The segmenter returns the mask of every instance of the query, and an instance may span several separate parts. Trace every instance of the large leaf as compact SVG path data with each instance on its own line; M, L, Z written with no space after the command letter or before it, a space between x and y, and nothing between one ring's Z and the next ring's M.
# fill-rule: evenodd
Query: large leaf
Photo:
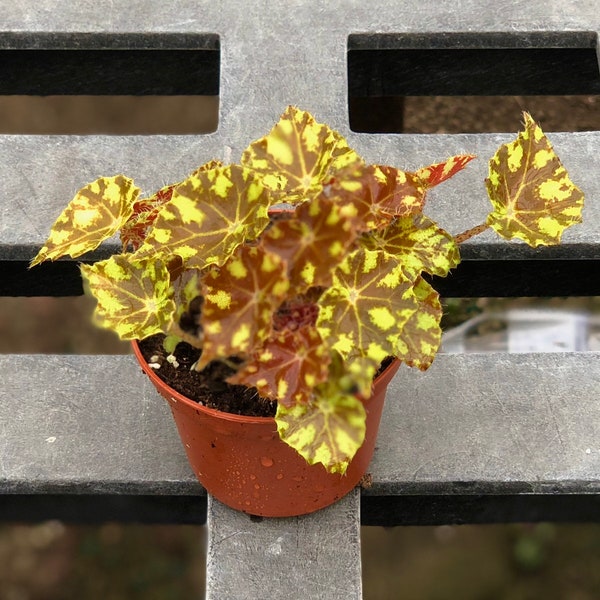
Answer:
M87 289L98 300L94 317L99 326L115 331L122 340L142 339L156 333L165 331L170 325L175 307L172 297L168 267L160 260L153 260L133 262L120 254L91 265L82 265L81 269Z
M267 252L257 246L241 246L222 268L212 267L203 277L202 284L204 301L201 317L201 327L204 335L203 352L196 368L201 369L213 359L220 359L235 355L240 356L246 355L266 340L271 333L273 314L281 303L288 289L289 285L285 272L285 263L277 256Z
M440 325L442 314L442 307L439 299L439 295L423 278L418 278L413 290L415 296L419 304L418 310L410 316L403 328L398 340L396 356L411 366L426 370L434 360L440 345L442 332Z
M525 128L513 142L501 146L489 164L489 176L486 180L486 187L494 209L488 217L487 222L494 230L507 239L520 238L532 246L558 244L564 230L573 224L581 222L581 213L583 206L583 193L572 181L546 136L528 113L524 113Z
M432 275L445 276L450 270L458 265L460 261L459 249L453 237L424 215L420 214L414 216L397 219L385 229L374 231L361 237L361 244L368 249L375 250L379 249L393 256L402 263L404 270L411 278L415 278L423 271Z
M333 202L322 197L318 197L313 200L304 203L297 207L292 218L276 221L261 239L261 244L266 250L277 254L288 263L288 275L292 288L301 292L313 286L324 286L330 283L333 270L343 259L348 248L356 237L356 233L352 228L351 220L343 216L339 206Z
M437 185L447 180L466 167L469 162L475 158L475 155L456 155L441 163L434 164L418 169L414 174L424 187L428 189Z
M141 190L134 185L132 180L122 175L111 177L102 177L80 189L55 222L51 230L49 238L32 261L31 267L45 260L52 260L68 255L74 258L97 248L101 242L115 234L128 219L133 211L133 204Z
M307 403L312 396L315 386L325 381L328 376L329 354L315 326L306 326L294 331L288 329L274 333L262 347L256 349L247 363L234 375L229 379L230 383L240 384L256 388L261 396L277 400L285 406L290 407L298 403Z
M335 272L332 287L325 291L319 300L320 311L317 324L320 334L333 350L337 351L350 363L354 358L367 357L377 366L385 357L397 354L399 337L408 318L415 312L417 305L412 289L412 284L397 260L383 252L360 249L349 256Z
M198 170L174 189L171 201L163 206L136 257L163 255L179 255L189 267L200 268L213 264L222 265L242 242L257 238L269 222L268 208L272 199L253 171L234 165L206 170Z
M279 200L294 203L316 196L336 171L360 160L357 154L349 148L346 141L341 135L324 124L317 123L312 115L295 107L289 106L282 115L279 121L267 135L252 143L244 152L241 159L241 164L250 168L262 176L263 184L278 194Z
M366 430L366 411L361 401L355 395L342 393L336 385L327 382L315 388L315 397L310 404L297 404L290 408L279 403L275 418L280 438L303 456L309 464L321 463L329 472L345 473L351 460L364 441Z

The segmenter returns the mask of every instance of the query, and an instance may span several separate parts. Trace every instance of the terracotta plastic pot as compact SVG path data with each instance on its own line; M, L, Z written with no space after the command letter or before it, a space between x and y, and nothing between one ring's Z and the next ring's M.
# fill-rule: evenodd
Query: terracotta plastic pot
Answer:
M372 396L365 403L367 414L366 438L344 475L328 473L321 465L310 465L294 450L279 439L274 418L240 416L207 408L187 398L165 384L147 364L140 352L137 342L133 342L133 349L141 366L159 392L169 404L190 463L197 477L207 491L226 505L253 515L272 517L295 516L312 512L334 503L353 489L365 474L373 454L387 386L399 367L399 361L393 361L374 381Z

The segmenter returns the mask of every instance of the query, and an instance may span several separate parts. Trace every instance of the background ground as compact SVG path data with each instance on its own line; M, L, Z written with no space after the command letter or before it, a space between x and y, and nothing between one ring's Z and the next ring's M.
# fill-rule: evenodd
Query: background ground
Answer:
M600 525L540 525L380 528L363 528L365 600L404 598L410 600L515 600L542 599L591 600L600 598ZM0 600L144 600L201 598L204 584L205 528L189 526L123 526L111 523L96 527L72 527L54 521L36 525L0 525ZM130 98L29 98L0 97L0 133L199 133L214 129L218 102L213 98L134 99ZM578 97L531 99L515 96L501 103L495 98L408 99L405 103L404 129L411 132L516 131L520 123L520 110L529 109L547 131L600 129L598 97ZM91 302L85 298L1 298L0 303L0 352L97 353L128 353L128 346L116 340L112 334L96 330L90 325ZM462 319L487 302L453 303L452 312Z

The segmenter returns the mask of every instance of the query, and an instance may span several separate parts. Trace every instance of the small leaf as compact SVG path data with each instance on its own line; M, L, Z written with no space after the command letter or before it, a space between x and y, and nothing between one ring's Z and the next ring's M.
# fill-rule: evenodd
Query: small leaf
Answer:
M442 308L439 298L439 294L423 279L419 277L413 289L414 295L419 304L418 310L410 316L403 328L398 340L396 356L404 361L409 366L416 367L424 371L432 364L440 345L442 332L440 325L442 314Z
M475 155L458 155L450 158L446 161L441 163L437 163L417 170L414 174L424 187L428 189L437 185L447 180L466 167L469 162L475 158Z
M414 175L389 166L370 165L366 166L352 165L337 174L323 191L323 195L330 198L342 207L342 213L355 221L355 228L361 231L367 231L387 226L393 218L412 215L420 213L425 201L425 189Z
M262 247L284 259L288 266L288 275L291 287L298 292L302 292L313 286L324 286L330 283L333 269L342 261L348 248L356 237L356 232L352 230L352 222L342 215L339 206L333 202L322 197L318 197L313 200L303 203L297 207L292 218L277 221L266 232L261 240Z
M143 244L148 232L164 204L171 200L174 188L176 184L161 188L151 198L138 199L133 204L133 211L126 223L122 226L120 235L124 253L130 247L136 250Z
M106 260L90 265L81 265L81 271L88 290L97 300L97 304L94 317L99 326L115 331L122 340L143 339L153 334L165 331L170 324L175 307L172 297L172 289L169 282L169 273L165 264L158 260L139 261L133 262L121 255L116 255Z
M158 255L179 255L188 267L201 268L212 264L221 265L230 257L238 246L245 241L256 239L269 223L268 211L272 198L254 173L236 165L205 170L198 170L174 189L172 198L160 211L144 244L135 255L140 258Z
M298 403L306 403L311 399L315 386L327 380L330 356L315 326L305 326L294 331L286 330L274 333L262 346L253 352L251 358L236 374L229 378L229 382L256 388L261 396L277 400L289 408Z
M236 355L242 356L251 352L253 348L261 345L271 334L273 315L283 300L289 286L285 273L285 263L277 256L267 252L257 246L241 246L222 268L213 267L204 274L202 284L204 301L201 317L201 326L204 336L203 351L197 369L202 368L212 360L225 358Z
M241 164L257 172L262 178L263 184L277 194L280 201L287 202L292 204L315 197L336 171L361 160L357 154L349 148L345 139L337 132L323 124L317 123L311 113L289 106L269 134L252 143L242 154Z
M366 248L372 250L381 250L393 256L402 263L403 268L409 277L414 279L423 271L433 275L444 276L459 264L460 258L458 246L453 237L424 215L420 214L414 216L397 219L385 229L374 231L363 236L360 243Z
M486 187L494 209L488 216L487 222L498 234L507 239L520 238L532 246L558 244L565 228L582 221L583 193L572 181L546 136L528 113L524 113L525 128L513 142L501 146L489 164L489 176L486 180Z
M68 255L74 258L97 248L101 243L116 233L132 214L134 202L140 191L134 184L132 180L122 175L111 177L103 177L81 188L54 223L48 239L31 263L31 267L45 260L53 260Z
M396 355L398 339L407 320L417 309L411 282L404 273L401 263L383 252L360 249L349 256L334 273L333 285L323 293L318 302L320 309L317 326L321 335L333 350L337 351L349 362L356 358L368 357L376 366L388 356Z
M290 408L278 403L277 413L275 418L280 438L303 456L310 465L320 463L330 472L344 474L350 462L364 441L366 430L366 411L361 401L355 395L342 393L336 386L326 383L316 387L315 397L310 404L298 404Z

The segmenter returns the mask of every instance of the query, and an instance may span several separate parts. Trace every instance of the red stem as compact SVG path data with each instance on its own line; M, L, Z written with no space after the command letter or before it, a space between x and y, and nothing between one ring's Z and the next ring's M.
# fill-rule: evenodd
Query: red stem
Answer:
M487 223L483 223L464 232L453 237L458 245L475 236L480 234L486 230L491 226Z

